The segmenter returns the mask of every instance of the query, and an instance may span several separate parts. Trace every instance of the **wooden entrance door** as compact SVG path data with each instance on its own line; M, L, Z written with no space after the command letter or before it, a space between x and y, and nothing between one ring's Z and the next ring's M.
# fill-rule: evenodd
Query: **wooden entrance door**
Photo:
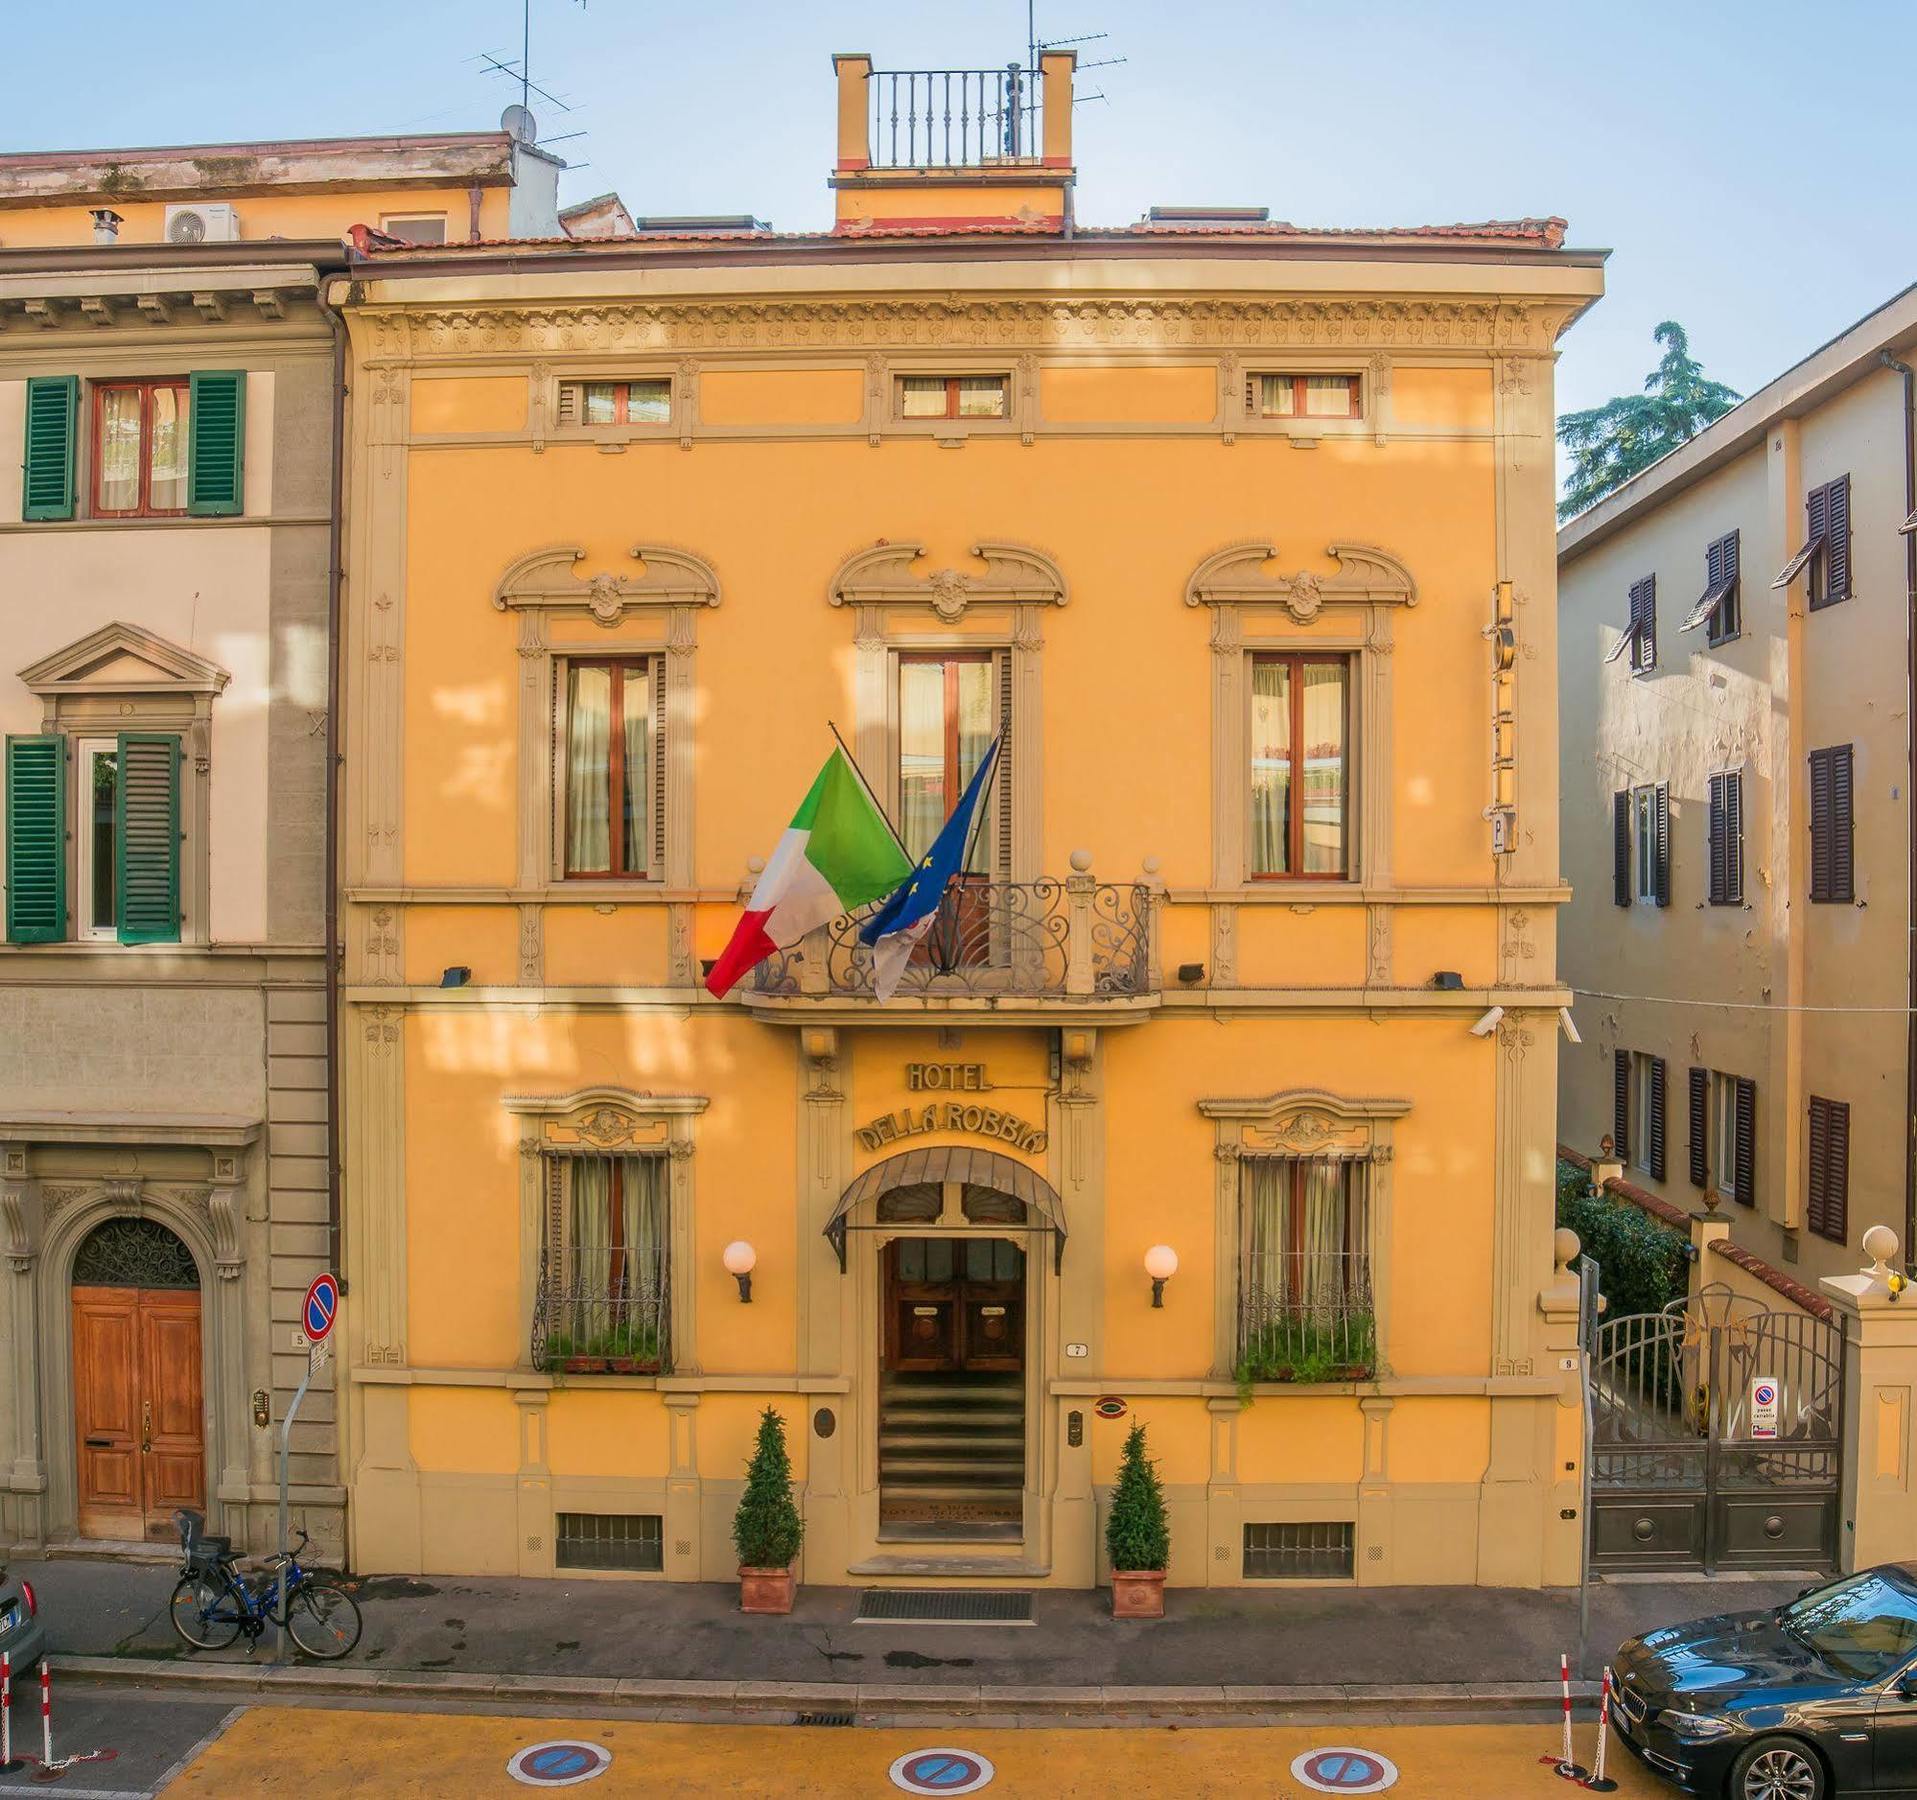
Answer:
M901 1372L1017 1372L1023 1369L1024 1254L1018 1246L1005 1239L904 1238L888 1244L885 1257L885 1368Z
M201 1297L197 1288L151 1288L76 1283L72 1291L72 1343L77 1445L78 1528L83 1535L119 1539L165 1539L172 1535L171 1513L178 1508L205 1509L205 1454L201 1360Z

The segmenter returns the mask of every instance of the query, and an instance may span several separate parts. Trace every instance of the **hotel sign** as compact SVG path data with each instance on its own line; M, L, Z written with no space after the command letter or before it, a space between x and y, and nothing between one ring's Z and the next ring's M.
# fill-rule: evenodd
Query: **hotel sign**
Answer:
M889 1144L927 1133L952 1132L998 1140L1027 1155L1038 1155L1046 1149L1047 1132L1003 1110L959 1101L943 1101L904 1107L858 1127L855 1135L864 1150L876 1152Z

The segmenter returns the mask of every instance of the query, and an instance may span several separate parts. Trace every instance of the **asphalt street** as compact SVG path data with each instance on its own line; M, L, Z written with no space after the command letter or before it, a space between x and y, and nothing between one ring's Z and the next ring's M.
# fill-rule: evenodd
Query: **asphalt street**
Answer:
M38 1689L16 1691L14 1752L33 1759L12 1775L0 1773L0 1794L23 1792L63 1794L73 1800L110 1795L119 1800L158 1794L239 1709L231 1701L208 1701L160 1692L96 1689L61 1684L55 1675L53 1720L55 1761L81 1753L111 1750L112 1757L78 1762L53 1782L39 1779L42 1744Z

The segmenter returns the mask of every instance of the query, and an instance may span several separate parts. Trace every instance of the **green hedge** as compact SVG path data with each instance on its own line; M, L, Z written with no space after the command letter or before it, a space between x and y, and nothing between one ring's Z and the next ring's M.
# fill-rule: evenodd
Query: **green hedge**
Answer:
M1608 1303L1605 1318L1656 1311L1687 1293L1687 1239L1627 1202L1591 1193L1590 1173L1570 1163L1558 1163L1556 1224L1577 1232L1584 1251L1598 1261L1601 1291Z

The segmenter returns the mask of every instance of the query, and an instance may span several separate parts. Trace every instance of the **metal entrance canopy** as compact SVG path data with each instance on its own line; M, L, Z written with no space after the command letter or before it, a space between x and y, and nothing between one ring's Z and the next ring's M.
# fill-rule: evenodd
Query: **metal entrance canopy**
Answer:
M858 1175L845 1189L823 1231L836 1252L843 1274L847 1265L846 1234L849 1229L879 1229L878 1225L852 1226L848 1217L855 1206L894 1188L952 1182L995 1190L1020 1200L1054 1237L1055 1271L1061 1268L1067 1229L1063 1200L1048 1181L1024 1164L1000 1153L961 1146L935 1146L903 1152L885 1159Z

